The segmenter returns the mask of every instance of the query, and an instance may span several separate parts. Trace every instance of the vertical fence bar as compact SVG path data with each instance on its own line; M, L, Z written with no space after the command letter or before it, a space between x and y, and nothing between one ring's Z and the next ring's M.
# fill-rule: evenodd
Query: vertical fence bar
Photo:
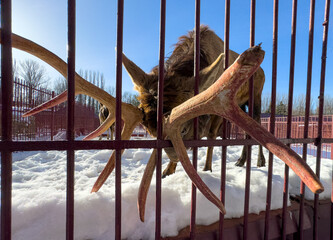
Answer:
M230 22L230 0L225 0L225 12L224 33L224 70L228 69L229 63L229 44ZM220 198L223 204L225 205L225 197L226 175L226 164L227 150L227 146L222 146L222 154L221 159L222 157L221 169L221 173L220 194ZM224 216L220 211L219 216L219 222L220 220L219 229L219 239L222 240L224 235ZM222 139L226 139L227 133L227 120L223 119Z
M333 137L333 114L332 116L328 116L328 117L327 121L329 122L329 118L330 120L331 118L330 123L328 123L330 125L331 137L332 139ZM333 143L331 143L330 146L330 159L333 160Z
M277 75L277 64L278 30L278 22L279 4L279 0L274 0L273 15L273 39L272 62L272 77L271 100L271 114L269 122L269 128L271 133L275 136L275 124L276 102L276 97ZM273 155L270 151L269 155L268 170L266 201L265 221L264 238L265 240L269 240L269 234L270 224L269 224L271 204L272 185L273 161Z
M115 176L115 184L116 182L115 197L116 202L115 205L115 239L120 240L121 238L121 177L121 129L122 125L121 120L121 111L122 89L122 63L123 41L123 26L124 4L124 0L118 0L117 11L117 40L116 63L116 122L115 120L116 125L115 129L116 129L115 139L118 144L116 144L116 153Z
M51 141L53 141L54 135L55 130L54 132L55 125L54 124L55 118L54 114L55 116L55 107L52 107L51 112L51 124L50 129L51 127L50 135L51 133ZM55 97L55 93L53 90L52 93L51 98L54 98Z
M244 218L243 235L243 239L247 239L248 238L247 233L248 235L248 220L249 208L250 192L250 188L251 166L251 157L252 147L250 144L247 148L246 170L246 180L245 191L244 212ZM255 40L255 12L256 2L255 0L251 0L250 24L250 47L254 46ZM248 113L250 117L253 117L253 90L254 92L253 83L253 78L252 76L249 80L249 92L248 109ZM250 138L249 135L248 138Z
M158 87L158 92L157 127L157 137L158 141L163 139L163 106L164 84L164 67L165 45L165 33L166 11L166 0L161 0L160 11L160 31L159 60L159 64ZM156 175L156 205L155 220L156 218L155 225L155 240L160 239L161 233L161 189L162 185L161 181L162 175L161 177L162 167L162 148L157 148Z
M320 83L319 106L319 112L318 123L317 140L318 144L317 147L316 170L316 175L320 178L321 151L322 144L321 142L322 138L323 120L324 101L325 81L326 66L327 50L328 32L329 22L330 0L326 0L325 11L325 15L323 25L323 41L322 45L321 68ZM314 240L318 239L318 213L319 195L315 193L314 204L314 225L313 238Z
M292 22L291 41L290 64L289 84L288 105L287 127L287 131L286 135L287 138L291 138L292 113L293 94L294 80L294 75L295 53L296 31L297 8L297 0L293 0L292 15ZM282 222L282 239L286 239L286 229L287 209L287 205L289 197L288 191L289 177L289 167L285 164L284 183L283 203ZM290 144L287 145L290 146Z
M68 103L67 128L67 142L74 142L74 116L75 94L75 81L74 83L75 75L75 42L76 8L76 0L69 0L68 3L68 99ZM66 211L66 239L70 240L74 239L74 169L74 162L75 154L73 149L67 149L67 188Z
M194 51L194 76L195 80L194 91L194 95L197 95L199 92L199 84L200 78L199 74L200 68L200 0L196 0L195 3L195 28ZM190 239L195 239L196 237L196 195L197 193L195 185L192 182L191 201L191 212L190 235ZM194 169L197 170L197 166L198 148L194 146L193 151L193 159L192 161ZM194 130L193 137L194 135L194 140L198 140L198 118L193 119L194 128L193 132Z
M23 96L24 95L22 87L22 82L23 81L19 80L19 85L20 83L19 87L20 101L20 108L22 111L23 112L25 108ZM30 133L30 128L29 126L26 130L25 135L19 138L21 141L23 137L25 141L27 139L27 135L31 134ZM25 122L28 121L24 119L23 121Z
M2 142L12 142L12 103L13 87L12 64L12 39L11 35L12 23L11 21L12 17L11 13L12 11L12 7L11 0L6 1L2 0L1 3L1 29L2 27L1 36L1 68L2 100ZM11 216L12 204L12 152L4 149L1 153L1 240L10 240L11 238L12 214Z
M315 0L311 0L310 4L309 27L308 55L307 76L306 102L305 111L303 137L304 139L308 138L310 114L311 89L312 73L313 50L314 25L315 4ZM304 224L304 202L305 184L301 181L300 190L300 202L299 225L299 240L303 240L304 236L304 230L303 232ZM306 163L307 157L307 146L306 142L303 146L303 150L302 157Z

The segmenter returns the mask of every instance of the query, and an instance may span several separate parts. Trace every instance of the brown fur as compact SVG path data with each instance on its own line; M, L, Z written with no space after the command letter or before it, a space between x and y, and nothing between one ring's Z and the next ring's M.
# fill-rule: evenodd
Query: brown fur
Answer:
M100 102L99 116L100 124L101 124L105 121L109 114L108 108L101 103ZM107 139L113 140L114 133L115 129L115 124L113 123L109 129L107 131ZM100 135L99 140L102 140L102 135Z
M168 115L172 109L189 99L194 95L194 32L192 31L185 36L180 37L171 56L165 62L164 94L163 99L163 114ZM157 101L158 73L158 66L154 67L150 73L143 76L143 71L132 66L128 62L124 62L125 67L131 76L139 95L140 107L144 113L143 124L152 135L156 137ZM200 33L200 71L210 66L224 51L224 43L215 33L206 26L201 26ZM215 116L204 115L199 117L199 138L206 137L209 139L215 139L219 134L222 123L222 118ZM254 75L254 118L260 122L261 100L261 94L265 80L264 71L260 68ZM237 103L244 109L244 106L248 104L248 82L245 82L237 93L236 98ZM193 139L193 121L190 121L183 125L182 136L184 140ZM172 162L177 162L178 158L173 148L166 148L165 150ZM205 170L211 170L211 164L212 148L209 147ZM229 64L233 63L238 56L238 54L230 50L229 53ZM175 164L170 163L169 166L173 165L171 170L167 168L164 172L163 176L169 175L175 171ZM247 152L245 148L237 165L241 166L246 158ZM265 161L260 147L260 149L258 165L263 166ZM219 66L215 80L222 74L224 70L222 66ZM200 82L202 86L206 81L211 82L206 79L201 77Z

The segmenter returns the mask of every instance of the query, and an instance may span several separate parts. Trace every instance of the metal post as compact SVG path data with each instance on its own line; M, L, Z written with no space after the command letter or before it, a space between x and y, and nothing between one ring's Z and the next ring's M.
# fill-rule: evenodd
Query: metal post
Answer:
M74 116L75 94L75 37L76 15L76 0L69 0L68 3L68 90L67 129L67 142L74 143ZM66 208L66 240L74 240L74 172L75 168L74 163L74 150L70 148L67 151L67 185ZM70 144L71 147L74 144Z
M160 34L159 57L159 63L158 86L158 96L157 129L157 137L158 141L163 139L163 106L164 84L164 67L165 45L165 35L166 13L166 0L161 0L160 4ZM161 189L162 185L161 181L162 175L162 148L158 147L157 149L156 164L156 211L155 220L156 218L155 225L155 240L160 239L161 233Z
M52 107L51 112L51 141L53 141L54 135L54 127L55 129L54 122L54 117L55 107ZM54 98L55 94L55 93L53 90L52 93L51 97Z
M121 240L121 211L122 213L121 204L121 143L120 145L121 137L121 130L122 126L121 113L122 86L122 63L123 41L123 26L124 4L124 0L118 0L117 13L117 41L116 64L116 124L115 128L116 130L115 139L118 143L115 150L116 152L115 177L116 188L115 191L115 198L116 202L115 205L115 240Z
M278 0L274 0L273 19L273 35L272 68L272 77L271 100L271 115L268 122L269 123L268 127L271 133L275 136L275 128L276 96L277 74L277 64L278 30L278 24L279 2ZM267 184L266 205L265 220L265 224L264 239L267 240L269 239L269 232L270 226L269 222L270 218L271 198L272 190L273 163L273 154L269 152L268 175Z
M312 73L313 49L314 26L315 3L315 0L311 0L310 5L309 29L308 55L307 79L306 102L305 111L304 124L304 128L303 137L304 139L308 138L309 129L310 111L311 89ZM299 226L299 239L301 240L304 238L304 234L303 230L304 226L304 199L305 185L302 181L300 187L300 203ZM302 156L305 162L307 159L307 144L303 144L303 154Z
M246 176L245 195L244 208L243 235L243 239L247 239L248 237L248 221L249 207L250 189L251 167L251 158L252 146L248 144L247 149L246 170ZM255 14L256 2L255 0L251 0L250 24L250 47L254 46L255 42ZM249 80L249 92L248 109L248 113L250 117L253 117L253 107L254 95L253 78L252 76ZM247 138L250 139L249 135Z
M224 70L228 68L229 64L229 45L230 23L230 0L226 0L225 3L225 12L224 33ZM226 175L226 164L227 150L227 146L222 146L222 154L221 159L222 157L221 169L221 173L220 194L220 198L223 204L225 204L225 197ZM219 239L222 240L224 235L224 215L221 213L219 213ZM222 139L226 139L227 133L227 120L223 119ZM237 137L237 133L236 131L236 135Z
M194 95L198 94L199 92L199 84L200 78L199 74L200 68L200 0L196 0L195 3L195 28L194 51L194 74L195 80ZM190 235L190 239L193 239L192 240L196 238L196 194L197 190L194 184L192 184L191 199L191 212ZM197 147L193 147L193 157L192 161L194 169L197 170L197 165L198 149ZM198 118L193 119L194 129L194 140L198 140Z
M10 0L7 1L1 0L1 42L2 42L1 49L1 68L2 100L2 142L12 142L12 101L13 87L12 64L12 55L11 16L12 6ZM12 204L12 152L8 150L3 150L1 153L1 240L10 240L11 238L12 214L11 216Z
M316 174L320 179L321 152L322 142L321 143L322 138L323 118L324 97L325 85L326 64L327 52L328 31L329 23L330 0L326 0L325 15L323 25L323 41L322 45L321 68L320 85L319 102L319 113L318 124L317 139L318 143L317 147L316 170ZM314 206L314 225L313 238L314 240L318 239L318 213L319 195L315 193Z

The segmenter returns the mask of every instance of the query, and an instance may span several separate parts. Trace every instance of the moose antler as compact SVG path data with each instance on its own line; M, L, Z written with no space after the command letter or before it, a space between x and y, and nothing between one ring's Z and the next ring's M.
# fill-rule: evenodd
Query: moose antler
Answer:
M192 181L205 197L218 207L222 213L225 213L225 209L221 202L209 189L201 179L193 167L187 154L180 132L182 124L193 118L207 114L212 114L224 117L238 125L261 144L286 163L302 180L314 193L321 193L324 189L318 178L309 167L295 152L278 140L258 123L243 112L235 101L235 96L240 86L245 82L256 72L264 58L264 52L259 45L249 49L239 56L236 60L220 77L213 85L206 90L173 109L169 117L165 119L164 129L164 133L172 142L174 148L184 169ZM147 196L148 190L156 162L154 151L146 167L139 190L138 199L138 204L140 219L144 222L145 208L145 203Z
M244 82L248 80L259 67L264 57L264 51L262 51L260 45L247 50L242 54L238 58L221 76L212 86L205 91L195 96L172 110L171 114L165 124L165 131L170 139L185 170L193 182L201 192L221 210L222 214L225 210L221 208L221 203L214 194L210 193L209 189L203 182L191 164L179 131L182 124L187 121L200 115L207 114L212 114L221 116L233 122L239 126L256 140L288 165L314 193L321 193L324 189L318 178L311 169L295 152L278 140L269 132L242 111L234 100L236 94L238 89Z
M106 106L110 112L108 118L94 131L84 138L84 140L88 140L98 136L109 128L115 121L114 115L116 102L116 99L103 90L90 83L77 74L75 74L75 95L81 94L85 94L94 98ZM55 69L67 79L67 65L63 60L53 53L37 44L29 40L15 34L12 34L12 46L18 49L29 53L39 58L47 63ZM123 140L129 140L134 129L142 120L142 112L136 107L130 104L122 103L122 119L124 122L124 126L121 135ZM22 116L27 117L57 105L67 100L67 91L64 92L50 100L32 109ZM115 154L113 153L104 169L96 182L92 191L98 191L114 168Z

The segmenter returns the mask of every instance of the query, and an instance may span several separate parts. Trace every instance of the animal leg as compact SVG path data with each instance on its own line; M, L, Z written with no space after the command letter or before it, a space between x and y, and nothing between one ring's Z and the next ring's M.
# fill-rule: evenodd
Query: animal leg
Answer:
M170 161L168 165L164 171L163 170L162 178L166 178L165 177L174 173L175 173L177 165L177 162L174 162Z
M259 145L258 153L257 166L260 167L264 167L265 165L265 158L263 153L263 149L261 145Z
M211 122L208 137L207 135L207 139L213 140L217 139L216 138L219 134L219 132L222 126L223 120L224 119L218 116L214 115L210 118ZM213 149L214 147L212 146L210 147L208 147L207 151L206 162L203 171L211 171L212 173L212 163Z
M111 130L110 136L111 140L114 140L114 126L113 124L110 128L110 132Z
M253 111L254 116L254 120L256 120L260 125L261 119L261 94L257 94L254 100L254 113ZM257 166L260 167L264 167L266 162L265 158L263 154L263 150L261 145L259 145L258 153Z
M244 146L242 150L241 156L240 157L235 164L235 165L240 167L244 166L247 159L248 153L247 146ZM239 107L244 111L245 113L246 111L246 109L245 104ZM247 135L245 135L245 138L247 138Z
M109 141L110 137L110 129L108 129L107 132L107 138Z
M212 162L212 157L213 151L213 147L208 147L207 151L207 155L205 165L203 171L211 171L212 173L212 166L211 168Z
M236 163L235 164L235 165L240 167L244 166L245 163L247 158L248 153L247 148L247 146L244 146L240 157Z

